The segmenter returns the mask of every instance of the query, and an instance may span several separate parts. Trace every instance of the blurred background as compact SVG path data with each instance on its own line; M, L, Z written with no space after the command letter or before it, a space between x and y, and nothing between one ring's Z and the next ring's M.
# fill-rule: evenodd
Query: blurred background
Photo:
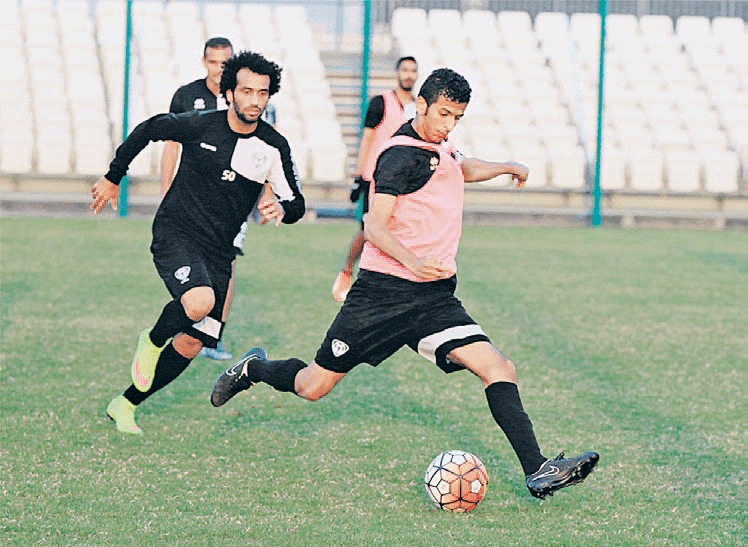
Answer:
M369 97L394 87L394 63L403 54L418 59L420 77L415 90L432 69L447 65L464 75L473 87L473 99L452 137L464 154L491 160L515 160L529 165L531 174L526 191L515 191L506 176L470 189L466 196L466 220L502 223L585 224L589 219L596 179L599 183L603 225L748 229L748 0L606 1L603 86L599 84L602 22L600 2L546 0L484 1L358 1L338 0L238 2L135 0L131 2L130 72L127 108L129 129L153 114L168 111L170 99L179 86L206 75L200 61L205 39L224 35L240 49L257 50L284 67L281 91L272 98L277 112L277 129L289 140L311 210L310 216L346 216L354 206L346 200L355 166L362 115ZM0 189L4 215L43 211L84 212L91 183L105 173L115 147L122 141L128 4L126 0L3 0L0 4ZM132 214L152 214L158 202L161 143L153 143L136 159L129 174L129 197ZM601 162L597 172L598 106L601 93L605 101L600 124Z

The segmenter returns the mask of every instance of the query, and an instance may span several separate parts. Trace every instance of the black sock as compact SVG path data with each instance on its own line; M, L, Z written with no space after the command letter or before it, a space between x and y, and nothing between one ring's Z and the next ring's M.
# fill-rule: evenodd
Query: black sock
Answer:
M191 361L177 352L172 344L169 344L162 352L157 363L151 388L146 392L141 392L133 385L126 389L124 393L125 398L133 404L137 406L149 397L170 383L180 375L187 367Z
M168 339L185 330L194 323L186 314L184 309L180 301L176 299L168 303L164 308L156 323L150 333L151 342L158 347L163 347Z
M542 454L536 439L531 421L524 410L516 384L508 382L497 382L488 386L485 391L491 413L496 422L506 435L517 456L526 475L533 473L538 470L546 459Z
M307 366L305 362L296 358L291 358L284 360L255 360L251 361L247 371L250 379L256 382L261 381L266 383L278 391L295 393L294 381L298 372Z

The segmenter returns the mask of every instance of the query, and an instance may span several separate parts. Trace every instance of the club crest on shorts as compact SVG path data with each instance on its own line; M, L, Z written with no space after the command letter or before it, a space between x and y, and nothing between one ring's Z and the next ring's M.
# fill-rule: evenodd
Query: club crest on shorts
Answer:
M335 357L339 357L349 351L349 346L344 342L338 339L334 339L331 345L333 354Z
M175 278L180 281L181 285L189 281L189 276L191 272L191 266L184 266L177 269L174 273Z
M439 163L439 157L431 157L430 160L430 170L433 171L436 169Z

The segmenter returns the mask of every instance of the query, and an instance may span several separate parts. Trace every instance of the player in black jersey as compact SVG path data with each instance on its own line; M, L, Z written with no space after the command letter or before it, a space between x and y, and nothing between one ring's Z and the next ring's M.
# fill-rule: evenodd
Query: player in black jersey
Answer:
M179 87L173 96L170 105L169 112L178 114L195 110L224 110L228 108L228 104L220 89L220 84L223 67L223 63L233 55L233 45L229 39L221 37L214 37L207 40L203 48L202 64L206 72L206 76ZM165 195L172 183L181 149L180 143L172 141L165 141L163 150L161 164L161 181L162 195ZM218 360L229 360L233 355L224 349L220 340L216 348L203 347L198 355ZM224 308L223 323L227 320L233 298L234 288L234 276L232 275ZM242 232L246 234L246 224L242 224ZM232 262L232 272L235 271L235 262Z
M197 110L228 110L228 104L220 89L220 85L224 62L233 55L233 45L229 39L221 37L214 37L207 40L203 48L202 64L206 72L206 76L184 85L177 89L172 98L169 111L173 113L181 113ZM172 141L165 141L161 164L161 181L162 195L165 195L171 185L180 153L181 147L180 143ZM218 341L217 348L203 347L198 355L217 360L230 360L234 356L224 349L222 341ZM225 303L222 321L226 322L232 305L234 290L234 276L232 275ZM242 248L247 232L247 222L245 221L234 241L237 254L243 254ZM261 118L275 127L276 114L272 103L268 102ZM267 184L265 189L268 199L273 194ZM253 219L260 215L253 209ZM236 262L232 262L232 272L235 271Z
M142 434L134 419L134 409L148 397L174 380L188 365L204 345L215 348L223 328L222 313L231 275L231 263L235 256L233 240L263 190L265 180L270 184L274 195L271 199L263 198L258 207L264 222L292 224L306 212L297 172L287 140L260 118L270 96L279 90L281 68L257 53L243 52L226 61L221 80L221 90L229 104L229 110L157 115L139 124L118 148L107 174L92 185L93 211L98 214L110 201L116 210L120 181L132 161L151 141L170 140L181 143L183 149L181 161L173 182L161 203L153 221L151 250L156 268L173 299L167 304L153 327L142 332L131 368L132 384L109 404L106 414L116 422L118 431Z

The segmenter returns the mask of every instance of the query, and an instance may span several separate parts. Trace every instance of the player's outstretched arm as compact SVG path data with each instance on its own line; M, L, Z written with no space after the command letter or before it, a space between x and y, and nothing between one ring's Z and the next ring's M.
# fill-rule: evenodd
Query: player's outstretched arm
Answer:
M107 202L111 201L112 209L116 211L117 209L119 190L119 186L111 182L105 177L101 177L92 187L92 193L93 201L91 208L96 215L106 206Z
M461 164L464 177L466 182L478 182L488 180L498 176L508 174L512 175L512 179L517 182L517 188L523 188L529 175L529 170L525 165L515 162L490 162L474 158L465 158Z

